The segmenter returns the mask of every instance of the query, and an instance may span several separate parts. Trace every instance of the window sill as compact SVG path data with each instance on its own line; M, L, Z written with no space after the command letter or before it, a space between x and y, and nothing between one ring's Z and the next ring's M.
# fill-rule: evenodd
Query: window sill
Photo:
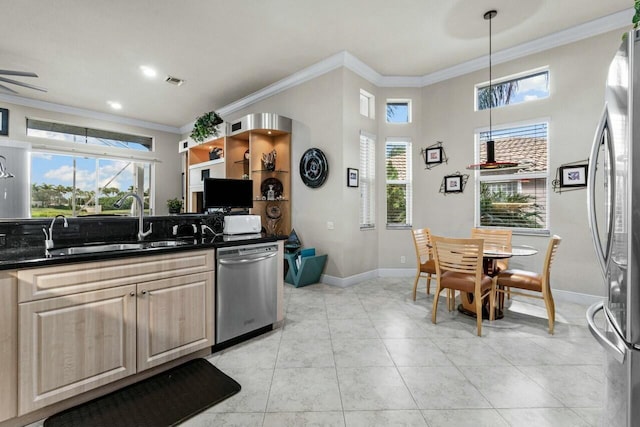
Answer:
M408 230L412 229L412 225L405 224L399 225L393 225L387 224L386 227L387 230Z

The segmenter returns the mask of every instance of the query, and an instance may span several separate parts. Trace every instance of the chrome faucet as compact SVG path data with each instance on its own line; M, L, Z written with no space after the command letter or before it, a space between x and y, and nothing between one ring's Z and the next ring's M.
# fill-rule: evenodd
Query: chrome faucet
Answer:
M137 235L138 241L143 241L144 238L152 233L152 223L149 224L149 228L147 231L143 231L144 229L144 223L143 219L144 209L144 204L141 198L137 194L133 193L128 193L119 200L113 204L115 208L121 208L122 205L126 198L130 197L134 198L137 202L138 208L138 231Z
M45 250L47 251L54 247L53 234L53 230L54 224L57 218L63 218L63 224L64 228L68 228L68 223L66 218L63 214L58 214L53 218L51 222L47 234L47 229L45 228L42 229L45 235Z

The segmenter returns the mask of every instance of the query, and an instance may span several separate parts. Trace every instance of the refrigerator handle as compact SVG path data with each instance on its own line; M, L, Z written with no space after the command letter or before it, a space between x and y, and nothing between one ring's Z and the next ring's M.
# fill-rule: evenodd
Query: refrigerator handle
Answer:
M616 334L610 334L608 335L618 337L617 342L612 342L604 332L598 328L595 322L595 315L599 312L604 310L604 302L600 301L590 306L587 310L586 316L590 332L594 337L611 356L617 361L622 364L625 360L627 347L623 340ZM615 330L605 311L605 320L608 324L608 330Z
M609 115L606 103L597 127L589 159L587 182L587 208L590 228L598 261L604 276L606 272L610 250L612 234L612 218L614 206L614 198L615 192L613 186L615 185L610 138L606 145L609 157L612 176L608 180L608 195L610 199L607 223L607 232L606 249L603 250L603 246L600 237L598 225L595 210L595 190L596 168L600 146L605 137L605 132L609 137Z

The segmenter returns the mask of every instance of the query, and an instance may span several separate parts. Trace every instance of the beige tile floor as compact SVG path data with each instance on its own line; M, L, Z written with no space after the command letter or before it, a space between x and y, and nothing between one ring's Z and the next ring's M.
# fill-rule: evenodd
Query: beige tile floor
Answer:
M412 278L383 278L367 281L345 289L319 284L297 289L285 284L285 322L282 328L212 355L210 361L239 382L243 387L240 393L184 423L183 427L225 426L463 426L563 426L598 426L603 396L603 352L586 328L585 306L558 302L555 335L548 335L546 313L542 304L527 298L513 300L504 319L483 323L483 337L475 336L475 320L455 312L447 313L446 304L439 304L438 325L430 322L433 297L421 294L415 303L411 298Z
M321 284L296 289L285 283L285 321L283 327L210 356L209 361L242 384L241 392L185 422L181 427L238 426L367 426L493 427L598 426L603 396L603 352L586 328L585 306L556 301L557 318L554 336L547 334L546 312L542 304L527 298L512 301L504 319L483 323L483 337L476 337L475 320L455 312L448 313L445 303L439 304L438 325L431 324L432 296L426 296L422 285L417 302L411 299L412 278L379 278L344 289Z

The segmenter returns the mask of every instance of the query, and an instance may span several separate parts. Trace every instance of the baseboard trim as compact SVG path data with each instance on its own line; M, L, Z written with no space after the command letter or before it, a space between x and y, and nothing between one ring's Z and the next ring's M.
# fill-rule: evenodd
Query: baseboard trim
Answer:
M324 274L321 275L320 282L330 285L340 287L346 287L354 285L363 281L377 278L378 276L377 270L373 270L361 273L351 276L345 278L341 278Z
M321 275L320 282L329 285L344 288L351 286L366 280L385 277L414 277L416 272L415 268L381 268L361 273L344 278L329 275L325 274ZM576 292L557 289L553 289L553 296L556 301L569 302L584 305L589 305L606 300L606 297Z
M583 305L591 305L597 302L604 301L606 300L606 297L563 290L554 289L552 290L555 301L559 301L575 303Z

